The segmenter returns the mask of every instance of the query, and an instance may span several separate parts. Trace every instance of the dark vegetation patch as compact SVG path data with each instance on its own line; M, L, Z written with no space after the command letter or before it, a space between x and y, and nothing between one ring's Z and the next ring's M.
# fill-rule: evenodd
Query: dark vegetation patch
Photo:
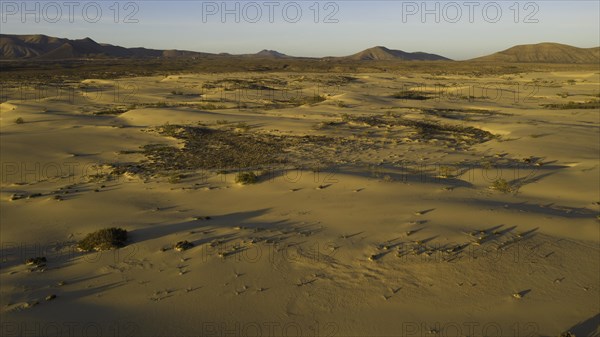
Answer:
M204 103L177 103L160 101L153 103L137 103L130 106L130 109L141 108L174 108L183 107L204 110L216 110L225 109L229 108L224 104Z
M147 159L134 163L113 163L114 173L121 174L128 172L145 176L160 175L166 172L178 172L202 170L208 170L216 172L230 172L266 169L289 164L297 166L319 164L324 166L354 157L360 152L374 149L378 150L386 146L386 142L369 142L342 136L304 136L276 135L258 132L250 132L248 127L241 129L237 126L245 123L221 123L215 127L166 124L155 129L160 135L176 138L184 143L179 147L162 144L149 144L142 147L141 151ZM455 146L476 144L488 141L495 137L491 133L474 127L439 123L434 121L416 120L393 116L361 116L355 117L344 115L341 122L327 125L334 128L349 127L347 123L359 123L370 127L385 128L399 126L408 130L398 130L404 136L417 140L439 139L445 141Z
M99 251L108 250L125 246L127 239L127 231L122 228L106 228L89 234L81 240L78 244L78 249L85 251L92 251L94 250Z
M257 182L258 178L255 173L250 171L251 172L240 172L236 177L235 182L243 185L254 184Z
M483 117L502 116L508 116L511 114L494 111L478 109L446 109L441 108L437 109L424 109L422 110L424 114L443 118L459 120L477 120Z
M94 112L94 115L119 115L128 111L129 110L128 108L120 107L110 107L108 108L107 108Z
M433 98L429 95L427 95L427 93L409 90L405 90L393 94L392 97L397 99L414 100L427 100Z
M132 173L145 177L162 175L166 173L205 170L222 173L253 170L262 170L289 165L296 167L309 167L318 163L323 168L346 156L350 156L382 145L378 144L366 144L362 142L341 137L315 136L286 136L244 131L238 131L237 124L225 124L212 128L204 126L164 125L154 130L160 134L181 140L184 146L178 147L162 144L149 144L142 147L141 152L147 158L141 161L130 163L112 163L114 174Z
M248 79L230 78L221 79L207 82L202 85L203 89L222 89L226 91L243 90L272 90L285 89L289 83L285 80L273 78L252 78Z
M470 145L486 142L496 137L489 132L474 127L468 126L449 124L444 124L430 120L419 120L409 119L393 115L389 117L379 115L377 116L360 116L356 117L348 116L343 117L344 120L352 122L365 124L371 126L385 127L398 126L409 128L416 132L412 137L418 139L441 139L455 143L463 142Z
M600 101L598 100L589 100L591 101L583 102L570 102L563 104L543 104L542 106L549 109L563 110L570 109L600 109Z

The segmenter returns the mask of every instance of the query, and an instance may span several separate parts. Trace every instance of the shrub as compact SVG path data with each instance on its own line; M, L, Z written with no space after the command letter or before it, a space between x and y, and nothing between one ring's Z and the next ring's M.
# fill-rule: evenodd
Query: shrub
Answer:
M94 250L99 251L108 250L125 246L127 239L127 231L122 228L106 228L89 234L82 240L78 244L78 249L84 251L90 251Z
M184 251L190 249L194 247L194 244L186 240L182 241L180 241L175 244L174 249L177 251Z
M253 172L240 172L236 177L235 181L238 183L243 184L241 185L253 184L257 182L257 177L255 173Z
M490 187L491 189L499 191L504 193L508 193L512 191L512 186L504 179L503 178L499 178L494 181Z
M243 131L247 131L251 129L251 126L248 124L244 122L240 122L236 124L235 128Z
M337 107L342 108L349 108L350 106L346 104L342 101L337 101L336 103Z
M319 103L325 101L326 101L326 97L325 97L321 95L315 95L313 96L306 99L306 100L308 104L314 104Z
M46 257L35 257L33 258L28 258L25 262L26 265L39 266L45 266L45 265L47 261Z
M24 123L24 119L22 117L18 117L15 121L16 124L22 124Z
M185 175L181 174L173 174L168 177L168 182L171 184L177 184L181 182L181 180L185 178Z

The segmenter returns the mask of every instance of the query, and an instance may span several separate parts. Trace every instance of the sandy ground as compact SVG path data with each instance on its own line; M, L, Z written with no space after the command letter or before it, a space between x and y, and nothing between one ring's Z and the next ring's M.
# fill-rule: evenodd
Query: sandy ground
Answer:
M599 109L551 109L541 106L598 99L599 72L587 72L529 73L491 77L419 74L348 74L352 79L326 74L192 74L69 83L73 96L29 87L6 90L8 100L0 105L0 135L2 172L0 210L2 260L0 266L2 335L255 336L555 336L569 330L580 336L598 336L600 306L599 203ZM158 143L184 149L183 140L156 133L156 128L165 124L209 127L248 135L325 136L353 141L351 149L335 143L316 146L296 155L307 162L282 163L266 168L256 185L235 184L235 172L212 168L186 171L172 180L173 172L111 173L115 164L148 162L139 147ZM467 126L490 132L495 137L485 142L461 143L433 137L420 139L403 126L369 124L353 118L362 116L431 121L451 125ZM77 252L74 245L87 234L105 227L121 227L129 231L130 243L121 249L94 253ZM274 89L238 90L235 81L220 83L223 78L257 82ZM395 99L392 95L407 89L431 96L429 100ZM26 267L24 260L39 255L48 259L46 268ZM321 95L324 101L288 105L292 93L299 98ZM196 246L181 253L169 248L183 239ZM511 185L507 193L489 188L500 177ZM127 112L100 115L96 112L118 107Z

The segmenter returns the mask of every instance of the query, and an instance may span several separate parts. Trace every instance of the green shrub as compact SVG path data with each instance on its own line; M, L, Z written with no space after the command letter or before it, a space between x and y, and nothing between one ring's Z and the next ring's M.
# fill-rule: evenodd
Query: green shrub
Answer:
M238 183L243 184L241 185L253 184L257 182L257 177L255 173L253 172L239 172L235 180L237 184Z
M89 234L83 239L78 243L78 249L84 251L92 251L94 250L99 251L108 250L125 246L127 239L127 231L123 229L114 227L112 228L106 228Z
M25 122L23 118L22 117L18 117L15 121L16 124L23 124Z

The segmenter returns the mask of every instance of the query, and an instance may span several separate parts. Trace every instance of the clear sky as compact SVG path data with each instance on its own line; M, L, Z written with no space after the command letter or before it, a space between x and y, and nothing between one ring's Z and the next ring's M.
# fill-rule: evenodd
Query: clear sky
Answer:
M23 2L1 0L1 32L7 34L42 34L59 37L74 38L90 37L98 42L131 47L143 47L161 49L179 49L210 52L254 53L264 49L273 49L293 56L344 56L377 45L411 52L422 51L439 54L454 59L467 59L506 49L514 45L544 42L557 42L582 47L600 46L600 0L578 1L374 1L175 1L120 1L115 7L115 1L28 1L23 8Z

